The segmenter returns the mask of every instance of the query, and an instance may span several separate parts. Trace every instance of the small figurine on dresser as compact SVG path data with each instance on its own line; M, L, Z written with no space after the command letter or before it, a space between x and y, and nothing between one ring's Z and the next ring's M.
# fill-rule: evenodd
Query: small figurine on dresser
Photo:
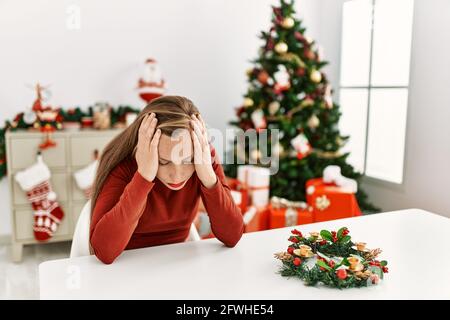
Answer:
M60 114L60 108L53 108L51 105L43 106L44 98L43 92L48 92L47 87L43 87L38 83L35 87L37 97L33 104L32 108L32 112L25 113L23 117L24 121L28 124L33 124L33 127L40 130L44 134L44 138L43 142L39 145L39 149L42 150L56 146L56 142L51 138L51 134L58 129L62 129L62 117Z

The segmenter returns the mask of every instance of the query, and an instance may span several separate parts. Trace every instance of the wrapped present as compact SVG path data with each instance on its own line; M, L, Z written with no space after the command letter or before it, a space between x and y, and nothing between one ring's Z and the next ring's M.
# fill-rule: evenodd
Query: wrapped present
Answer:
M251 165L242 165L238 167L238 175L237 179L247 187L250 201L251 205L255 206L258 208L263 208L267 206L269 202L270 171L270 169Z
M332 182L328 183L324 182L323 178L315 178L307 181L306 184L306 196L308 205L313 206L315 222L325 221L351 217L360 216L361 212L354 193L350 190L339 186Z
M237 179L226 177L226 181L231 190L231 194L236 205L240 208L242 213L246 213L249 200L248 189L246 185Z
M252 206L244 213L243 218L246 233L251 232L261 231L269 229L270 225L270 211L268 207L263 208L263 207L258 208L254 206Z
M312 223L314 222L314 215L313 208L305 202L301 201L290 201L286 199L276 197L272 197L270 201L269 209L270 213L269 223L270 229L279 228Z

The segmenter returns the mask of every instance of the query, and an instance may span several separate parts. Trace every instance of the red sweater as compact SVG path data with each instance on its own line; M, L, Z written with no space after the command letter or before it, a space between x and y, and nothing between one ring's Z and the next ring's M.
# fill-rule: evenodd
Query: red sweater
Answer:
M242 236L244 227L242 215L239 208L234 203L228 186L225 182L224 172L215 155L215 151L212 147L211 153L213 161L213 168L218 178L216 185L209 189L203 186L195 172L186 183L182 189L175 191L168 188L156 178L153 182L146 180L137 170L137 163L133 156L129 156L114 168L106 180L97 199L91 218L90 233L90 243L95 255L103 262L107 264L111 263L125 250L179 242L183 242L187 239L190 227L196 215L201 197L209 217L212 230L215 236L228 247L234 247Z

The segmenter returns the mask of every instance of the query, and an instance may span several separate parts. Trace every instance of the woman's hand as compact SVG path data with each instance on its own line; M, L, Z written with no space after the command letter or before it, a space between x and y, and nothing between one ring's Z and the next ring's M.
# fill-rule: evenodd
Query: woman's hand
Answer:
M135 156L138 168L138 172L147 180L152 182L156 176L158 169L158 164L159 160L158 155L158 146L161 134L161 130L159 129L155 131L157 120L155 114L151 113L150 115L146 115L142 121L139 130L137 148Z
M191 136L194 147L194 164L196 172L198 177L202 183L206 188L212 188L217 182L217 177L214 171L212 166L211 153L207 136L207 132L205 124L201 116L196 117L195 115L192 115L191 125L193 129L191 132Z

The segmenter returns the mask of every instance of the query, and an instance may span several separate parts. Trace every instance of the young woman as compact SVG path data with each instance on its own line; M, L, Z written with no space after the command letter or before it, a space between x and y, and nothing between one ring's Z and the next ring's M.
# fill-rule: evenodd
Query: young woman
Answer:
M92 201L92 212L90 232L90 244L95 255L105 264L110 264L125 250L186 241L190 227L195 217L201 198L208 213L212 230L217 238L227 246L233 248L242 236L244 226L241 212L234 203L229 188L226 184L223 170L213 149L208 142L205 124L194 104L188 99L178 96L164 96L154 100L143 109L135 121L107 145L101 157L94 186Z

